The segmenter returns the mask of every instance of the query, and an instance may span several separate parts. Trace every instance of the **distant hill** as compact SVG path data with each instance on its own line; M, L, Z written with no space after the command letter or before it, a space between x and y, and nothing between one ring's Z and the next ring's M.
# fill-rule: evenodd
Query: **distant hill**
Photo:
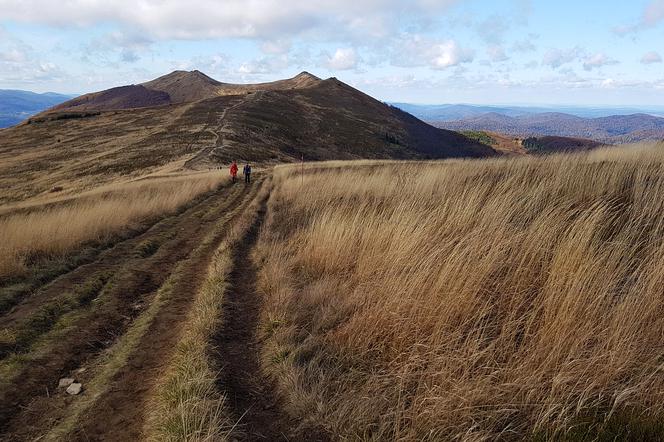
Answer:
M439 121L451 121L460 120L489 113L494 113L514 117L544 113L562 113L585 118L592 118L607 117L617 115L629 115L642 113L657 116L664 117L664 106L642 106L638 107L620 106L566 106L562 105L540 106L513 106L454 104L427 105L403 103L390 103L424 120Z
M268 163L341 159L427 159L458 157L480 157L497 155L493 148L455 132L436 128L399 109L389 106L334 78L324 80L305 72L289 79L269 83L241 85L221 83L197 71L187 72L177 71L146 83L119 87L78 97L34 116L21 125L0 131L0 156L11 160L0 162L0 186L11 186L14 193L27 195L47 191L52 185L87 186L122 176L136 176L161 170L224 168L232 160Z
M528 152L537 154L544 153L564 152L590 150L601 146L604 144L593 140L565 137L545 136L543 137L530 137L522 140L522 145Z
M71 96L52 93L44 93L40 94L27 91L17 90L0 90L0 128L9 127L19 123L30 116L40 112L72 98Z
M647 140L659 140L664 139L664 118L653 116L648 114L618 115L595 118L586 118L563 113L540 113L513 117L495 112L491 112L454 121L431 121L435 126L452 130L484 130L498 132L519 137L544 136L569 137L591 139L598 142L616 144Z
M453 121L481 115L494 112L502 115L517 116L535 113L535 111L529 108L472 105L458 104L426 105L419 105L404 103L390 103L390 104L414 115L417 117L427 121Z

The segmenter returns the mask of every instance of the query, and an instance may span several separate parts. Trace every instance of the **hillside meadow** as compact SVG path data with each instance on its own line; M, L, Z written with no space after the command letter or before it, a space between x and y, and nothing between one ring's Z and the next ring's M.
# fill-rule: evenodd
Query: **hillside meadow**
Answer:
M186 176L169 176L108 185L89 192L64 199L5 211L0 210L0 280L15 277L25 273L30 267L43 261L65 257L87 243L102 243L138 227L143 221L173 213L185 204L200 195L213 190L228 180L225 173L211 172Z
M263 341L262 366L276 381L288 412L305 422L314 422L340 438L353 440L638 439L663 439L664 377L664 144L541 157L420 163L366 162L307 165L303 172L294 166L277 167L267 217L255 254L260 269L258 287L264 299L261 334Z

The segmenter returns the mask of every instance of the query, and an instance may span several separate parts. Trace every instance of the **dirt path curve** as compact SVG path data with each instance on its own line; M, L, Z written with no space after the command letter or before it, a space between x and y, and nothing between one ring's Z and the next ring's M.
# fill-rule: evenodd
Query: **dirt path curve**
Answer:
M210 129L211 124L208 123L202 131L208 130L214 134L216 138L214 142L210 145L202 148L194 157L186 161L183 167L186 169L194 169L199 165L207 160L210 154L216 149L224 147L224 141L223 130L225 126L225 122L228 111L236 108L245 102L242 100L225 108L217 120L216 125L218 128L214 129Z
M260 228L265 217L266 208L264 204L259 211L256 219L233 257L233 269L229 277L230 288L224 299L222 327L217 331L214 342L220 367L221 377L217 380L218 388L225 394L227 402L237 422L236 432L231 439L253 441L325 441L330 439L323 432L316 429L297 429L298 425L282 409L280 400L276 393L274 383L263 375L259 360L261 344L257 337L262 300L256 289L255 283L257 275L256 265L251 258L251 251L257 240Z

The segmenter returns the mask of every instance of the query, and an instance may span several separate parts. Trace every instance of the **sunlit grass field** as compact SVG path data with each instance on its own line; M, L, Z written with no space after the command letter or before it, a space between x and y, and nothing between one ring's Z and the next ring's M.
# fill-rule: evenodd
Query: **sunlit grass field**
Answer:
M188 176L167 177L110 185L77 197L71 197L61 202L32 206L25 210L18 210L0 217L0 279L20 275L35 261L64 256L87 242L99 242L130 229L146 219L171 213L187 202L204 193L212 190L228 180L225 174L213 172Z
M305 166L304 172L293 166L277 167L266 224L256 254L261 266L259 285L267 306L263 314L264 366L277 380L289 412L347 439L480 440L563 437L570 438L664 438L661 421L664 405L664 145L599 150L577 155L425 163L363 162Z

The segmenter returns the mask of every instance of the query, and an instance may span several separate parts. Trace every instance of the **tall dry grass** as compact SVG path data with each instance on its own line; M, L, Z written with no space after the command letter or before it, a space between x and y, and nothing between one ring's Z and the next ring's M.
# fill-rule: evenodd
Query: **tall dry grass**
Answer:
M599 434L621 437L664 437L661 419L664 413L664 146L594 151L586 154L503 160L371 164L314 166L302 178L294 167L277 168L267 224L257 249L262 265L259 287L265 295L263 364L277 379L289 411L302 419L317 422L339 437L354 439L444 440L487 440L532 437L593 437Z
M216 173L209 173L182 177L147 180L105 187L103 191L88 193L83 197L70 199L59 204L45 205L41 208L32 206L29 211L10 214L0 218L0 279L20 274L33 261L38 258L63 256L87 242L104 241L121 232L135 227L141 222L149 218L174 212L185 203L204 193L214 189L227 180L226 176Z

